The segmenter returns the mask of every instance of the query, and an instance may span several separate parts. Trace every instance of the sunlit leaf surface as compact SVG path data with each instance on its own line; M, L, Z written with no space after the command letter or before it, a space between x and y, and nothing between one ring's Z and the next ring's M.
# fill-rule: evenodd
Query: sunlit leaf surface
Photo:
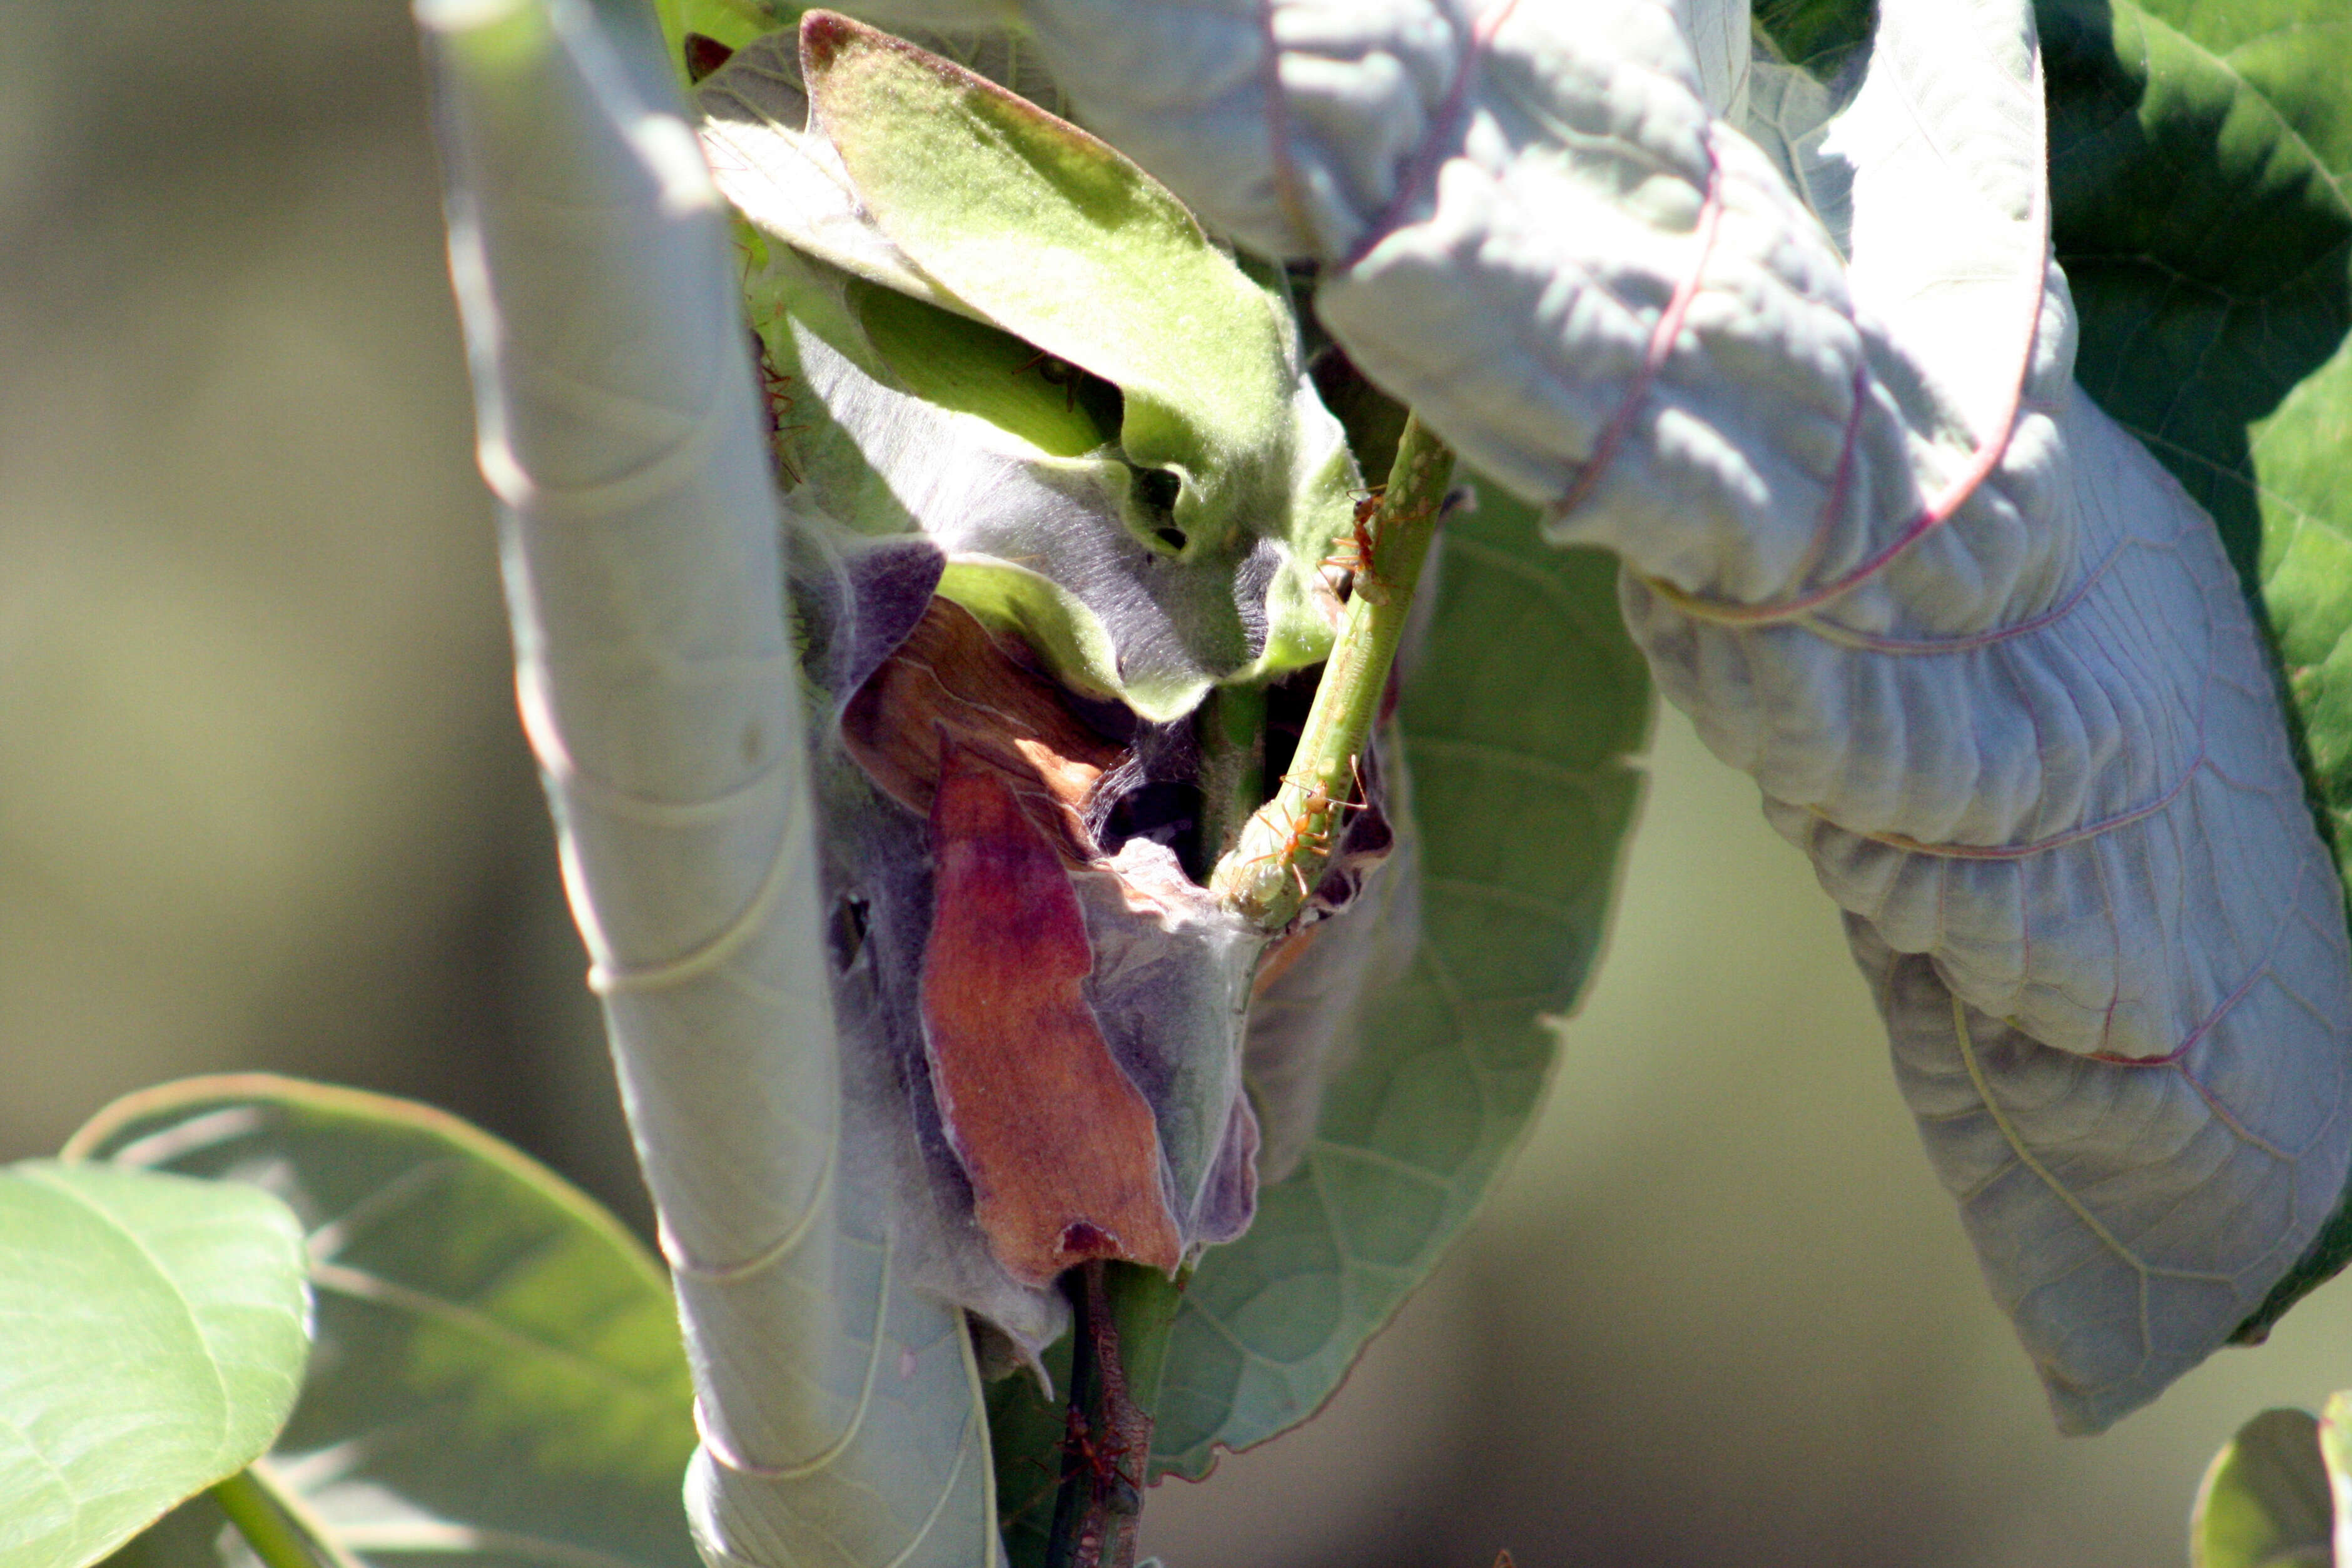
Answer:
M514 1149L446 1114L390 1097L255 1075L185 1081L120 1101L77 1136L76 1153L156 1171L218 1178L267 1189L299 1215L317 1304L318 1346L301 1399L268 1463L276 1480L341 1544L374 1563L436 1562L499 1568L572 1564L583 1568L693 1568L680 1489L695 1440L689 1385L667 1278L654 1259L594 1202Z
M10 1568L75 1568L100 1558L184 1499L242 1469L266 1451L293 1405L309 1347L300 1235L286 1206L255 1186L47 1160L0 1167L0 1563Z

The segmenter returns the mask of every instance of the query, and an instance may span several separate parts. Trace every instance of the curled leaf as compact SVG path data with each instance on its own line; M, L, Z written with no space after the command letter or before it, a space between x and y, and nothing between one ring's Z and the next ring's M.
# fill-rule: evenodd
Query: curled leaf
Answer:
M1355 474L1339 429L1305 375L1287 300L1242 270L1163 188L1107 145L958 64L822 11L801 28L749 43L700 86L704 144L721 187L750 225L748 292L773 378L790 389L793 466L811 506L866 533L923 530L952 557L942 591L1036 649L1064 683L1162 722L1188 714L1213 683L1254 679L1313 664L1328 649L1335 606L1316 569L1349 522Z
M476 377L484 473L497 492L525 717L562 831L565 870L662 1226L693 1369L701 1440L688 1477L688 1516L710 1563L969 1566L995 1561L997 1542L977 1370L961 1312L908 1281L923 1241L903 1219L890 1166L850 1149L857 1075L837 1049L801 685L761 407L709 172L677 107L646 99L583 4L421 5L448 189L452 260ZM926 561L845 548L809 532L807 556L861 589L860 613L810 643L826 674L868 665Z

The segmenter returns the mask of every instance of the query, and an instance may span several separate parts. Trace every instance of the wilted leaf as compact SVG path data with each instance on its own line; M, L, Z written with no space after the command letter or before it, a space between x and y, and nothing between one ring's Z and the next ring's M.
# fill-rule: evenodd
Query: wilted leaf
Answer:
M1067 1269L1093 1258L1126 1258L1173 1272L1182 1259L1175 1219L1160 1192L1161 1152L1151 1106L1112 1054L1081 988L1095 966L1082 911L1057 847L1029 816L1003 779L951 744L944 749L930 820L935 889L930 935L922 957L924 1038L943 1127L973 1190L973 1216L997 1260L1026 1286L1047 1288Z
M2332 1524L2328 1474L2321 1458L2317 1421L2306 1411L2273 1408L2251 1418L2211 1460L2200 1485L2190 1520L2190 1568L2330 1568Z
M76 1135L78 1155L265 1189L299 1216L317 1304L318 1348L310 1378L268 1461L272 1474L345 1548L389 1563L423 1551L494 1565L567 1558L640 1568L695 1564L678 1493L695 1440L689 1385L665 1271L604 1210L541 1166L467 1124L409 1101L253 1074L185 1081L118 1101Z
M300 1229L283 1204L253 1186L47 1160L0 1167L0 1560L12 1568L79 1568L104 1556L190 1495L240 1470L266 1451L293 1406L310 1345Z

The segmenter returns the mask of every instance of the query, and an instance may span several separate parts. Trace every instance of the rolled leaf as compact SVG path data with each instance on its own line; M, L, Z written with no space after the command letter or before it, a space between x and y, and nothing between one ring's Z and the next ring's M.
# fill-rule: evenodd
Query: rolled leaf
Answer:
M942 591L1034 645L1069 685L1121 701L1155 722L1188 714L1212 684L1256 678L1312 664L1328 648L1333 607L1316 569L1349 520L1355 473L1339 430L1307 380L1286 301L1244 273L1164 188L1102 142L961 66L822 11L802 27L747 44L699 89L704 141L722 188L755 231L749 296L774 377L792 389L790 484L807 483L806 502L866 533L920 528L952 556Z
M960 1313L904 1283L889 1202L842 1157L842 1109L800 703L762 414L709 176L677 105L644 102L583 6L440 4L422 8L447 178L453 263L475 371L484 471L501 503L501 536L525 717L562 831L564 863L677 1286L704 1436L688 1492L697 1542L719 1563L956 1563L992 1561L996 1547L976 1370Z

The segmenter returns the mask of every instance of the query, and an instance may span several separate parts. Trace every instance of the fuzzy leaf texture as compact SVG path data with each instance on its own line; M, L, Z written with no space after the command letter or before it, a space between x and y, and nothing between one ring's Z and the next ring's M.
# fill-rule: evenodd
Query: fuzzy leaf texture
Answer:
M1757 775L1775 824L1811 853L1886 1014L1904 1093L2064 1427L2095 1430L2148 1398L2228 1337L2313 1242L2345 1185L2352 993L2340 891L2307 810L2266 660L2208 515L2074 383L2074 308L2049 252L2042 93L2032 16L2014 0L1885 4L1851 105L1801 103L1803 83L1725 70L1718 5L1487 7L1273 5L1124 7L1118 28L1092 0L1033 0L1022 12L1078 111L1220 225L1263 249L1328 259L1317 309L1360 364L1486 472L1548 508L1552 538L1607 545L1626 561L1625 612L1661 682L1721 755Z
M2333 829L2342 872L2352 782L2352 706L2346 703L2346 632L2352 628L2352 489L2343 479L2352 440L2352 129L2340 111L2352 59L2352 16L2328 0L2275 0L2221 7L2167 0L2106 5L2046 0L2037 12L2051 63L2053 232L2084 322L2077 374L2085 391L2146 444L2214 517L2248 592L2260 598L2301 724L2309 780ZM2352 1255L2352 1212L2341 1207L2318 1242L2240 1333L2251 1339Z
M2304 1250L2334 1205L2347 1166L2347 960L2339 895L2303 800L2263 652L2207 517L2072 383L2072 308L2048 257L2040 80L2030 16L2019 7L1886 5L1855 101L1819 133L1783 147L1808 192L1838 192L1841 234L1819 226L1751 144L1709 116L1672 52L1643 53L1631 10L1610 101L1644 100L1643 152L1508 160L1491 192L1462 180L1460 213L1487 212L1533 256L1546 214L1651 209L1560 322L1547 423L1519 420L1488 460L1545 491L1556 537L1609 543L1627 559L1627 616L1666 689L1718 753L1758 775L1774 824L1811 854L1886 1013L1900 1081L1986 1268L2069 1429L2096 1429L2147 1398L2222 1341ZM1409 318L1349 310L1404 287L1426 296L1443 257L1467 258L1443 183L1436 214L1377 246L1324 303L1342 330ZM1598 106L1518 91L1522 142ZM1490 68L1509 81L1508 27ZM1504 248L1481 225L1483 258Z
M698 1544L711 1563L968 1564L995 1560L992 1490L976 1366L959 1312L906 1285L886 1201L841 1157L841 1083L818 909L806 757L765 434L715 189L676 101L648 101L583 5L523 3L420 6L446 168L452 263L476 380L484 473L501 503L501 541L525 718L560 825L567 883L585 937L674 1277L696 1384L701 1442L688 1479L688 1513Z
M1159 183L1086 133L950 61L828 13L814 12L801 26L750 42L699 89L704 143L721 188L751 225L749 298L789 439L787 484L807 486L803 503L864 534L922 531L950 555L940 591L1038 649L1066 685L1164 722L1188 715L1212 684L1274 675L1323 657L1331 630L1313 569L1349 518L1354 474L1337 424L1313 395L1279 281L1247 277Z

